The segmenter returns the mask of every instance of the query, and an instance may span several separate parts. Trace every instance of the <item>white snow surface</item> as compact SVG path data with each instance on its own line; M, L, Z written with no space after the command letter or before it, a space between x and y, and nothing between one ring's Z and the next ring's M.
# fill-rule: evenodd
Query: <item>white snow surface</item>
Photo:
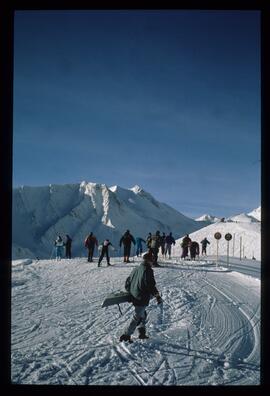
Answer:
M227 255L228 243L224 236L228 233L232 234L232 238L229 242L229 256L240 258L240 250L241 252L241 258L245 257L249 259L255 258L257 260L261 261L261 223L256 221L254 222L221 222L212 224L192 233L189 235L192 240L199 243L201 248L200 242L206 237L210 243L207 246L207 253L210 255ZM175 252L177 255L181 255L181 245L182 237L176 241L176 245ZM216 232L220 232L222 236L218 243L214 236Z
M17 260L12 263L12 320L11 357L12 379L13 384L111 385L164 386L181 385L259 385L260 378L260 261L231 259L227 268L226 258L220 256L220 263L215 263L215 256L201 257L196 261L183 261L176 255L177 247L174 247L172 260L158 259L163 268L153 268L157 284L164 303L158 306L154 298L147 309L148 314L147 331L150 338L146 340L139 340L136 331L133 336L134 343L120 343L119 338L133 314L133 305L128 303L121 304L122 316L116 306L101 308L104 297L113 291L124 290L125 279L134 267L140 264L140 258L135 257L134 262L125 265L119 257L111 257L111 267L107 267L105 261L98 269L96 257L93 263L88 263L85 257L68 260Z
M253 217L259 221L261 221L261 206L260 206L256 209L255 209L249 213L248 214L248 215Z

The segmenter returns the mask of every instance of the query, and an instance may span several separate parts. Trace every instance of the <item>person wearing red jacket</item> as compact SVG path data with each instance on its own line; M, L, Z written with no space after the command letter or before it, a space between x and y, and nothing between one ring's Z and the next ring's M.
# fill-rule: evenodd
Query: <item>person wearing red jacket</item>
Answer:
M97 238L93 234L92 232L86 237L85 242L85 246L88 250L88 262L93 262L93 259L94 249L96 245L98 248L98 243Z

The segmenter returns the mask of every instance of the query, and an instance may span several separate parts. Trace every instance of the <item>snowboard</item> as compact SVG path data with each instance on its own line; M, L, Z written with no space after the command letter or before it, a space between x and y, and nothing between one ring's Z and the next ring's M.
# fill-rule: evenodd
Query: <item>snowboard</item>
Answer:
M109 306L126 302L131 302L131 296L129 292L123 291L118 291L110 294L106 297L102 304L102 307L106 307Z

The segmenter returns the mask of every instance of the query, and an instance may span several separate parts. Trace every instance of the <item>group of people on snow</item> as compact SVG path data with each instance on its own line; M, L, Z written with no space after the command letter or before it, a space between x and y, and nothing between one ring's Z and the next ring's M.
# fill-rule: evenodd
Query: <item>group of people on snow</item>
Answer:
M163 231L162 236L158 229L153 235L150 231L145 240L144 238L138 237L134 238L129 229L120 237L119 248L123 247L124 251L123 254L125 263L130 263L131 249L132 243L136 249L135 253L137 257L141 256L144 250L143 245L144 243L147 251L151 253L153 257L153 266L159 266L158 261L158 256L160 252L163 258L171 258L172 245L175 245L175 241L171 231L167 236ZM93 259L95 248L99 249L100 253L98 261L98 265L99 267L105 255L107 261L107 265L110 266L109 247L115 250L115 248L112 244L109 239L105 239L99 247L97 238L92 232L84 239L84 245L88 252L88 262L93 262ZM192 241L188 234L182 239L181 245L182 249L181 259L186 259L190 254L190 259L194 260L200 254L199 243L195 241ZM65 242L59 234L54 243L55 248L56 260L60 260L63 255L63 250L65 247L65 257L71 260L71 252L72 240L71 238L67 233ZM202 246L201 255L206 255L207 244L211 243L205 238L200 242Z
M188 255L188 253L190 254L190 258L191 260L195 260L197 255L198 257L200 253L199 243L195 241L192 241L188 234L186 234L186 235L182 240L181 244L182 250L181 258L185 260ZM200 242L202 246L202 255L206 255L206 251L207 245L211 243L205 238Z

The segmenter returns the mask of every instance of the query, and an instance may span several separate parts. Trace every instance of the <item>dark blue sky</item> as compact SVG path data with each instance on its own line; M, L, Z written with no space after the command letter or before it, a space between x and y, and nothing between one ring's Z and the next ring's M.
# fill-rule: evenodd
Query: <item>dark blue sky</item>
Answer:
M260 13L256 11L131 11L20 11L15 14L14 79L13 186L78 183L84 180L129 188L138 184L160 201L165 202L186 215L195 217L205 213L227 216L251 210L260 205L260 146L261 142L260 113Z

